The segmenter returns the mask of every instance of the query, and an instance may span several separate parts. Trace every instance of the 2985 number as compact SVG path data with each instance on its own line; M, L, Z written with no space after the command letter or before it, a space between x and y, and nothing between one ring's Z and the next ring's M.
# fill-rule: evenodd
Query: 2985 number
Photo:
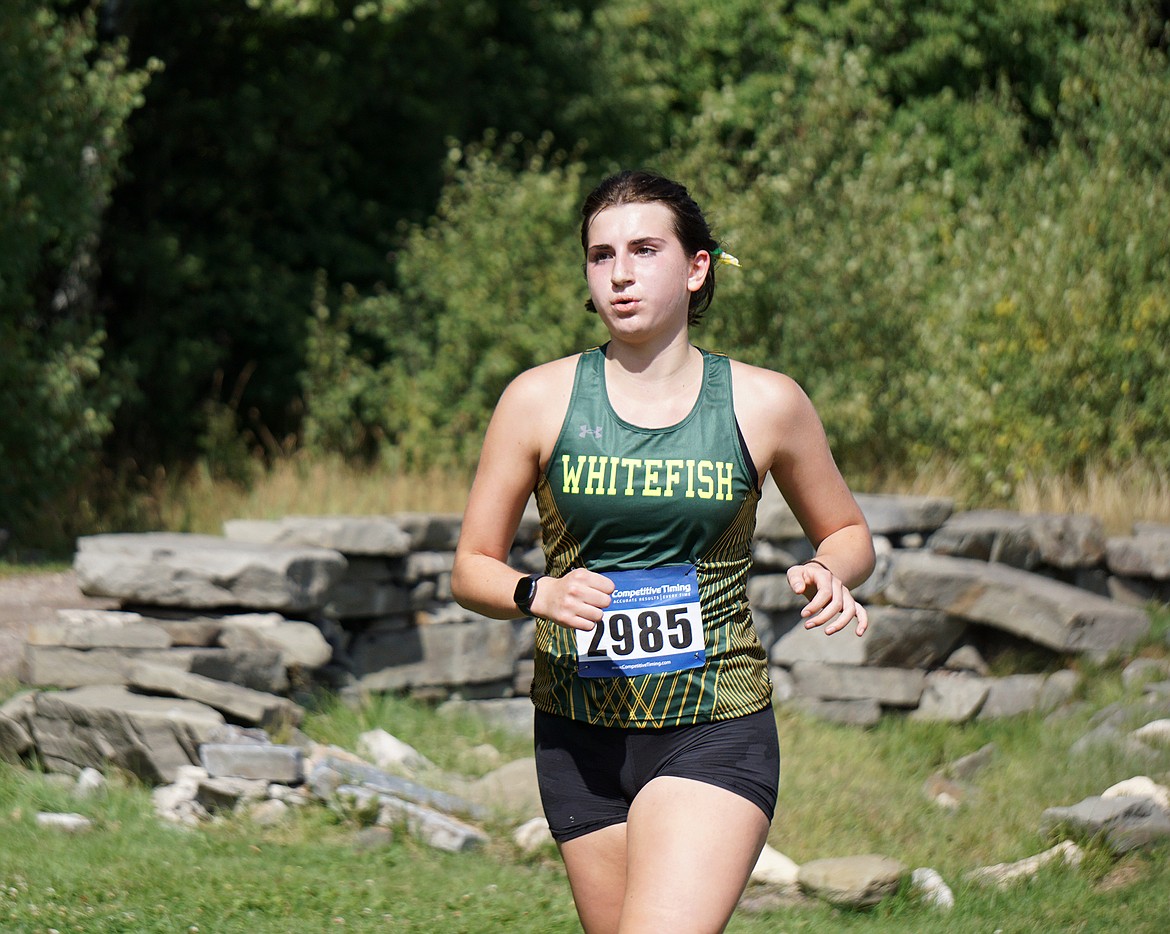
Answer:
M638 613L636 619L625 613L619 612L607 615L594 628L587 655L591 657L603 657L611 653L620 657L628 656L638 649L644 654L655 654L661 651L667 643L674 649L682 650L690 646L692 639L692 630L686 607L671 607L664 610L648 609ZM607 638L610 644L607 648L602 644Z

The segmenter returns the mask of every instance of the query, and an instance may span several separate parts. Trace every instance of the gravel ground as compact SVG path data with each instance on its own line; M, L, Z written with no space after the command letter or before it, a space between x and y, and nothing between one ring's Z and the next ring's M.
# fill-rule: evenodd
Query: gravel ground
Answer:
M57 608L116 608L117 602L109 599L88 597L81 592L74 572L70 571L23 575L0 579L0 679L15 677L18 675L29 624L54 620Z

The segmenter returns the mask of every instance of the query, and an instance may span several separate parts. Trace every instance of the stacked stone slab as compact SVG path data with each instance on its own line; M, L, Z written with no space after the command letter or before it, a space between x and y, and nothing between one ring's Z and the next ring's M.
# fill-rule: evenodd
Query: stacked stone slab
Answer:
M30 624L22 680L31 685L65 688L112 684L141 687L143 664L175 668L174 679L193 687L201 677L274 694L286 692L293 680L330 663L333 653L314 617L318 617L345 568L345 558L331 550L289 546L259 547L211 536L149 533L93 536L79 539L74 566L83 593L117 599L120 610L58 610L55 620Z
M1024 647L1016 656L1047 659L1074 654L1100 658L1132 648L1149 630L1148 612L1124 595L1149 594L1161 573L1162 529L1144 528L1131 539L1107 540L1098 521L1088 517L984 511L954 514L950 501L938 498L865 495L857 497L873 533L879 562L872 578L856 592L870 610L870 631L863 639L804 630L798 613L803 601L792 596L783 574L788 563L807 557L809 546L780 496L774 496L762 507L756 558L778 556L775 568L759 570L748 586L762 632L767 632L777 697L825 718L861 725L873 724L886 711L901 711L919 719L959 722L1050 709L1069 699L1077 684L1072 672L1045 673L1051 664L996 679L988 675L988 657Z
M450 581L461 516L408 513L385 517L290 517L274 521L229 521L223 529L228 540L264 545L281 544L327 548L345 555L346 569L331 591L324 613L334 624L334 646L353 677L356 689L371 691L407 691L424 696L498 697L528 691L525 677L531 650L524 620L493 620L459 607L451 593ZM536 546L540 522L531 510L523 518L511 558L515 566L543 570L543 558Z
M25 664L29 683L65 687L115 683L148 694L165 683L156 666L171 665L189 700L213 696L199 676L277 695L287 691L288 673L329 662L296 636L328 634L332 662L355 691L405 691L428 697L499 698L527 693L531 677L532 621L492 619L466 611L451 598L450 578L460 521L455 515L403 514L365 517L304 517L226 523L225 537L165 535L98 536L80 541L76 567L85 592L118 598L123 609L34 627ZM768 484L759 512L748 596L772 667L777 698L830 718L867 725L888 711L950 721L1006 715L1059 704L1076 686L1069 672L1047 673L1060 656L1084 654L1096 658L1131 648L1148 630L1148 615L1136 601L1165 585L1170 573L1167 526L1139 526L1129 538L1107 539L1095 519L1072 516L1026 516L1000 511L955 513L950 499L935 497L864 495L858 498L874 535L878 568L856 594L869 608L872 624L865 639L803 630L799 613L804 601L790 590L785 571L813 554L811 545L775 487ZM529 507L509 559L514 567L540 571L539 521ZM272 704L219 696L215 710L239 723L243 709L262 722L284 715ZM1023 646L1018 658L1042 662L1002 678L989 677L989 662Z

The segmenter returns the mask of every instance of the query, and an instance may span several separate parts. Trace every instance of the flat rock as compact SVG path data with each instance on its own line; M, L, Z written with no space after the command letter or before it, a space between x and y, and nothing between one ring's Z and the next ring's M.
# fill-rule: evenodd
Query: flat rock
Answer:
M908 533L930 533L942 526L952 514L955 502L950 498L899 494L857 494L855 498L866 519L873 535L904 535Z
M910 669L862 667L811 662L798 662L791 669L798 693L824 700L872 700L886 706L914 708L918 705L925 686L925 671Z
M230 520L224 523L224 535L229 540L248 543L306 546L328 549L347 555L398 557L407 555L411 549L411 535L395 520L382 516L289 516L276 520Z
M1029 515L1003 510L976 510L953 515L928 539L927 547L935 553L1005 564L1027 570L1048 566L1063 569L1093 567L1099 564L1105 555L1106 539L1102 523L1094 517L1050 514Z
M899 536L911 533L928 534L943 525L953 512L954 504L950 498L896 494L856 494L856 499L868 523L871 533L877 536ZM805 538L804 531L774 483L769 481L762 488L761 501L757 510L756 538L770 542L798 541Z
M914 720L960 723L968 722L976 716L990 693L988 679L961 672L941 671L929 672L926 678L925 687L918 706L909 716Z
M1158 581L1170 581L1170 531L1161 527L1151 528L1147 526L1147 530L1131 536L1109 538L1106 548L1106 564L1111 572L1122 576L1152 579Z
M221 618L221 629L217 639L219 645L231 649L244 649L265 648L277 650L280 654L282 664L287 668L315 669L330 663L333 651L320 628L313 623L287 619L276 613L262 614L236 614Z
M327 602L329 590L344 574L345 558L335 551L305 546L269 545L230 541L212 536L163 532L151 533L94 535L80 538L74 566L83 593L118 598L124 603L193 608L243 607L296 614L320 609Z
M21 757L32 748L33 741L22 719L13 718L0 710L0 762L17 763L21 761Z
M276 744L204 743L199 752L201 764L211 779L240 779L262 783L266 790L268 783L274 782L290 786L301 784L305 778L304 755L301 749L293 746Z
M827 638L822 628L808 630L798 623L777 640L769 653L772 664L790 667L798 662L818 662L883 667L932 668L945 659L963 635L968 624L939 610L926 610L877 605L868 608L869 628L863 638L856 638L846 631Z
M370 628L359 634L349 647L355 673L365 688L377 691L401 690L406 688L480 684L511 680L516 662L516 642L512 621L481 618L471 622L438 623L405 629Z
M304 711L289 699L155 663L138 662L130 666L127 680L128 686L140 692L179 697L199 702L218 710L233 721L273 728L301 724Z
M1055 807L1044 810L1041 819L1041 833L1048 834L1063 828L1071 828L1088 836L1103 839L1116 855L1151 846L1170 838L1170 816L1154 799L1144 796L1091 797L1069 807Z
M139 613L96 609L58 609L55 621L37 622L30 625L27 638L29 644L79 649L108 648L159 649L171 647L172 639L165 629L146 620Z
M906 552L893 555L893 569L885 598L900 606L942 610L953 616L987 625L1061 652L1106 653L1131 647L1149 630L1149 618L1145 612L1058 581L1002 565L921 552Z
M805 892L836 906L851 908L867 908L875 905L885 898L896 893L908 870L902 863L889 857L872 854L845 857L820 859L803 864L798 871L798 883Z
M214 730L226 722L219 712L195 701L137 695L120 686L87 686L66 691L37 693L31 731L39 753L49 770L78 774L88 766L104 771L112 764L150 783L172 782L181 767L198 762L198 748Z

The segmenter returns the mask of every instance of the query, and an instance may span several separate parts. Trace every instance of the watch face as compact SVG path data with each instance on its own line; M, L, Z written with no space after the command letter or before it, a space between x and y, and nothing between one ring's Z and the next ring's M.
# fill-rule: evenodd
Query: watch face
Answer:
M517 584L514 596L515 603L523 609L527 610L531 601L535 597L536 581L531 577L523 577Z

